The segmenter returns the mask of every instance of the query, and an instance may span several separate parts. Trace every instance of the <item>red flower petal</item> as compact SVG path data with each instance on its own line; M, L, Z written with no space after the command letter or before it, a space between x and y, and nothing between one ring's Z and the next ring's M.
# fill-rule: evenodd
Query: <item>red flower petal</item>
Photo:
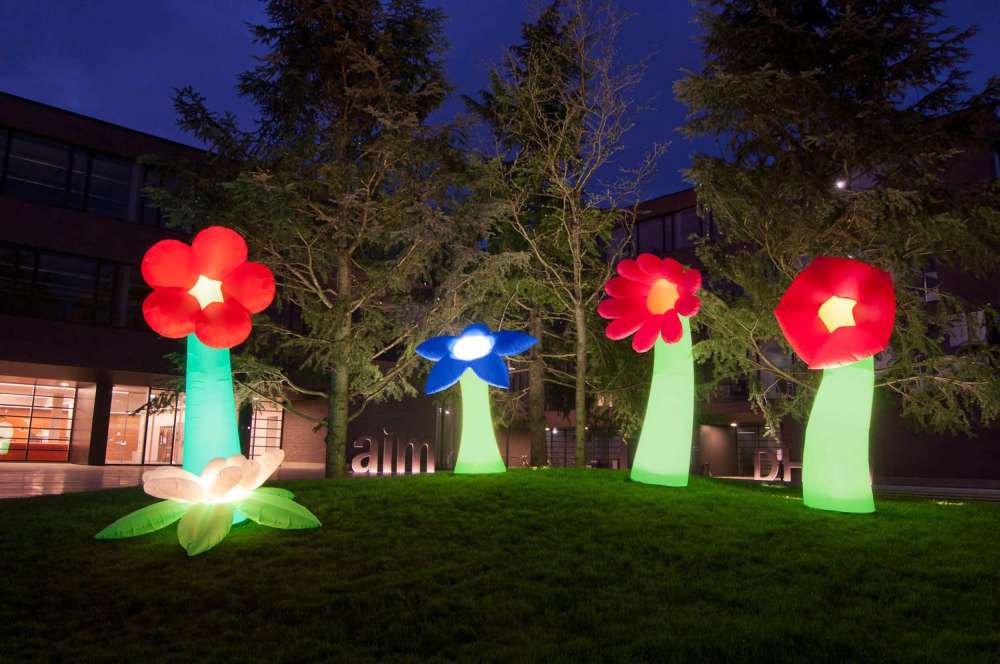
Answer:
M775 311L778 323L794 351L813 369L827 368L845 365L871 356L883 350L889 343L895 316L895 298L891 275L863 262L851 259L832 257L818 257L799 273L784 294ZM820 307L834 296L856 301L853 311L854 325L845 325L830 332L819 316Z
M702 284L702 277L699 270L692 268L687 268L680 277L679 286L681 290L687 293L693 293L700 289Z
M605 290L608 295L614 298L644 298L648 295L649 285L641 283L621 277L614 277L605 284Z
M641 353L647 352L654 345L656 340L660 333L661 323L659 316L649 316L642 324L635 334L632 340L632 346L635 351Z
M688 317L696 315L700 309L701 299L694 295L685 294L680 296L677 301L674 308L678 314Z
M275 281L271 270L262 264L254 262L246 262L229 272L222 283L222 291L225 299L234 299L251 313L257 313L267 308L274 299L275 291Z
M191 246L177 240L169 239L157 242L148 249L144 255L141 264L141 271L143 278L151 288L180 288L186 291L193 287L199 276Z
M660 333L663 339L667 343L677 343L682 338L683 332L683 328L680 320L676 312L671 310L665 313L660 328Z
M683 265L674 259L670 258L664 258L661 263L661 269L665 277L676 284L680 284L681 278L685 269Z
M233 270L247 260L248 252L247 246L242 236L231 229L219 226L213 226L203 230L196 235L192 243L192 249L197 267L200 273L212 279L221 281Z
M182 288L157 288L145 298L142 306L144 318L149 326L160 335L169 338L182 338L194 332L196 318L200 311L200 306L197 300Z
M617 266L617 270L620 275L625 278L642 283L651 283L652 279L647 274L641 270L636 261L630 259L626 259L619 262Z
M213 302L203 309L198 316L195 327L195 332L198 338L205 344L214 348L231 348L245 341L251 332L251 321L249 313L243 306L235 302Z
M639 268L648 275L654 279L664 276L661 267L661 261L656 255L645 253L639 255L636 260Z
M606 319L615 319L630 315L643 315L647 313L644 298L612 298L603 300L598 306L597 310L599 315Z
M605 331L606 336L612 340L619 340L627 337L635 332L639 329L648 316L644 315L636 315L619 318L608 325Z

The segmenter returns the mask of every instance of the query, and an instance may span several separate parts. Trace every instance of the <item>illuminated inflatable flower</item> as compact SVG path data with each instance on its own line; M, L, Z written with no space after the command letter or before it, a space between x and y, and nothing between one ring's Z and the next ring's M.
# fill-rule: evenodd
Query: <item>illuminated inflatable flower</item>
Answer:
M196 235L191 245L172 239L159 241L148 250L142 260L141 271L144 279L153 290L143 303L144 318L153 330L167 338L183 338L193 333L207 346L221 349L233 347L245 341L251 330L250 314L261 312L272 302L275 292L275 282L272 272L264 265L247 261L247 245L239 234L227 228L216 226L207 228Z
M888 273L857 260L834 257L818 257L794 279L775 310L775 315L786 338L796 353L814 370L842 366L873 356L887 347L893 327L895 312L895 300L892 279Z
M440 336L431 338L416 346L415 353L436 363L427 378L425 394L434 394L459 383L462 397L462 424L459 451L454 472L470 474L504 472L506 468L497 445L490 410L487 384L506 389L509 385L509 372L503 357L521 353L537 343L537 338L524 333L512 331L492 331L484 324L474 324L467 327L457 336Z
M775 316L790 345L810 368L824 370L813 404L806 430L802 469L803 499L806 506L828 510L862 513L874 511L869 464L869 433L874 385L874 355L888 346L895 318L895 299L891 275L861 261L835 257L817 257L792 282L775 310Z
M470 369L481 379L491 385L505 389L509 387L509 371L502 357L521 353L537 343L536 337L516 331L503 331L491 332L487 326L482 324L474 324L467 327L457 336L441 336L430 338L417 346L415 352L426 359L436 362L427 379L424 393L431 394L444 390L458 382L466 370Z
M624 259L616 266L620 276L610 279L604 289L610 297L599 304L598 312L604 319L613 319L606 329L606 336L613 340L619 340L634 334L632 345L635 351L642 353L652 349L658 337L667 343L677 343L684 333L680 316L693 317L700 309L700 300L695 294L702 284L699 270L684 267L674 259L668 258L662 260L651 254L642 254L636 260Z
M634 260L622 260L617 267L618 275L607 282L605 290L610 297L599 304L597 311L604 319L613 319L604 332L609 339L620 340L634 334L631 347L640 354L654 348L653 369L645 416L630 475L634 481L667 486L686 486L688 482L694 414L694 383L689 318L697 314L701 303L697 293L701 286L701 275L698 270L685 267L671 258L661 259L651 254L641 254Z
M264 481L278 468L284 457L283 450L272 450L257 460L251 460L238 454L227 458L217 458L210 461L200 476L175 467L163 467L143 474L143 486L146 494L166 500L138 510L114 522L96 535L96 539L122 539L141 535L161 529L179 520L177 538L190 557L209 550L225 538L234 522L247 518L261 525L284 529L316 528L322 525L309 510L292 500L293 493L275 488L260 488Z

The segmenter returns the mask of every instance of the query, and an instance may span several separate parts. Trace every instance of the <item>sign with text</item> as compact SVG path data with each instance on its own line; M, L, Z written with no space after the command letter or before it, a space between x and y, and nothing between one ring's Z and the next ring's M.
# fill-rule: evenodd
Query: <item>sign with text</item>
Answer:
M435 473L435 454L433 445L428 441L422 441L412 438L403 443L403 438L391 436L387 431L380 441L371 436L363 436L354 440L350 447L352 474L357 475L393 475L431 473Z

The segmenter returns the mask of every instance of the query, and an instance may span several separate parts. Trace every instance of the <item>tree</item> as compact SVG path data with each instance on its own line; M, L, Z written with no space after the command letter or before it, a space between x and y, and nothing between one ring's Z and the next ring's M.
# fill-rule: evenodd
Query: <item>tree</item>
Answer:
M903 414L917 425L938 430L969 431L975 422L991 422L1000 412L997 347L974 343L953 353L943 341L949 326L976 308L944 288L937 303L929 306L924 276L932 261L974 276L995 275L1000 265L1000 189L995 182L945 185L943 177L952 160L995 127L1000 80L993 78L982 92L970 94L962 66L972 31L940 26L940 3L934 0L761 2L745 0L704 0L699 11L706 65L675 84L676 94L691 110L685 133L716 138L721 154L697 156L690 171L702 209L716 221L724 241L698 249L711 278L700 321L710 334L695 350L711 373L710 386L735 377L750 377L750 398L776 435L783 415L805 418L816 386L816 375L792 359L772 312L784 290L812 256L829 255L859 258L894 275L898 317L889 350L879 357L877 384L900 400Z
M468 165L452 130L428 128L424 121L447 95L442 64L441 14L414 0L269 0L269 24L253 27L254 36L269 50L256 67L240 76L239 93L253 101L260 117L253 130L241 131L232 115L209 112L202 97L189 88L179 91L175 100L182 126L211 146L210 159L189 172L186 184L167 207L178 223L224 222L244 232L257 256L276 272L281 300L301 314L302 325L264 324L239 365L248 373L242 385L289 408L288 391L327 397L327 475L343 475L348 422L370 403L417 393L410 379L419 368L411 352L414 344L454 320L466 303L455 294L484 274L475 271L480 258L475 243L485 230L466 209ZM327 376L326 384L312 385L294 380L289 369Z
M490 123L495 139L493 195L499 202L495 209L499 232L514 247L530 255L532 267L524 276L523 309L533 331L554 330L531 364L533 382L543 373L552 382L573 388L576 424L576 464L585 465L585 439L588 419L587 374L595 307L621 246L610 241L613 229L628 228L629 216L618 209L636 200L639 185L648 177L664 147L657 144L634 170L624 171L611 183L602 179L622 148L622 139L632 125L633 102L629 96L642 77L642 66L620 66L615 57L614 42L624 19L610 5L574 0L550 4L536 23L524 27L524 42L510 51L502 65L492 71L490 88L471 106ZM532 398L533 437L544 440L538 403L545 399L540 389Z

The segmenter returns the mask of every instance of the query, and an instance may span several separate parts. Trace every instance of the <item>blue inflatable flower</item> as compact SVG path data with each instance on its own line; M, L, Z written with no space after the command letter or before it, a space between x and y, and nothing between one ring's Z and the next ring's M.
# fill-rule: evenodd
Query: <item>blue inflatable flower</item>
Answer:
M467 327L457 336L439 336L428 339L417 346L415 350L419 355L436 363L429 374L425 387L425 394L432 394L448 388L455 384L466 370L470 369L487 384L502 388L509 388L509 374L507 366L502 357L518 354L537 343L537 338L524 333L511 331L492 331L484 324L474 324Z

